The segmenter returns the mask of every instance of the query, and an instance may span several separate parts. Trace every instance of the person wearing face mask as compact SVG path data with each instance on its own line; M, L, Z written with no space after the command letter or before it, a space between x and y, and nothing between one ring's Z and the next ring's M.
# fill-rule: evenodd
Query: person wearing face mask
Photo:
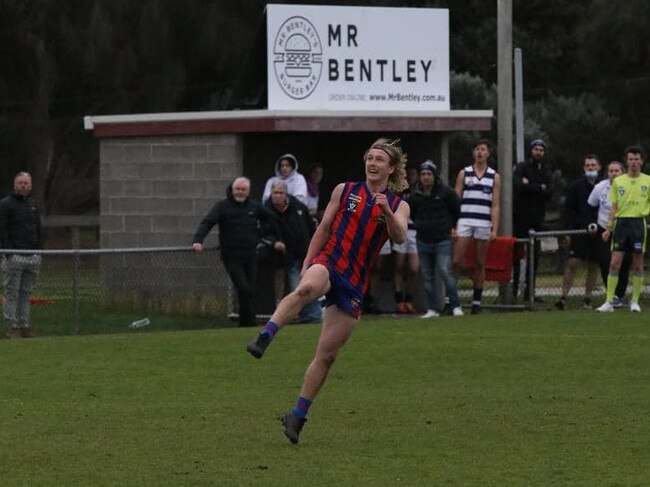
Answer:
M567 190L564 208L564 214L567 230L596 228L597 211L587 203L594 186L599 182L600 158L594 154L589 154L584 157L583 164L583 175L572 183ZM599 249L596 232L592 231L589 235L576 235L566 237L569 248L569 257L564 272L562 286L562 294L559 300L555 303L555 307L560 310L564 310L566 305L566 299L572 287L577 269L580 261L588 263L588 270L585 283L584 307L591 308L591 295L596 282L599 269L598 260Z

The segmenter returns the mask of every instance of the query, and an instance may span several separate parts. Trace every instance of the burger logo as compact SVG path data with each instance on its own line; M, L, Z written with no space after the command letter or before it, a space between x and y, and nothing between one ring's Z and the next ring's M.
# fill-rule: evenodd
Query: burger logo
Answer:
M279 29L274 42L274 68L277 81L284 92L293 99L303 99L308 97L315 89L320 79L322 71L322 45L316 29L310 21L303 17L295 16L287 19Z

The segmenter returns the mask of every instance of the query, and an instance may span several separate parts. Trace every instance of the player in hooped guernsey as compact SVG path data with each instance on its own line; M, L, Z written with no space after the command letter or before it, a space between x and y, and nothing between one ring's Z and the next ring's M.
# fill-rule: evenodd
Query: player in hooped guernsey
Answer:
M311 241L303 266L301 282L296 289L282 300L269 320L257 336L247 345L247 351L256 358L260 359L278 331L296 317L301 308L310 301L325 295L326 308L320 337L313 360L305 373L299 397L293 409L282 417L284 433L292 443L297 443L309 408L322 386L340 350L347 341L360 314L364 292L368 284L371 265L387 238L399 244L406 239L408 218L410 213L408 204L395 195L408 187L405 168L406 156L394 140L380 139L373 143L364 155L366 181L341 183L335 188L319 225Z
M468 245L474 245L475 255L475 266L471 275L473 286L473 291L471 313L475 314L481 312L481 304L485 275L485 260L489 242L496 238L500 217L500 179L498 173L487 164L491 153L491 143L485 139L480 139L474 143L472 150L473 160L472 164L459 171L454 189L461 200L460 216L455 230L451 236L456 238L453 261L456 272L465 265L465 258Z

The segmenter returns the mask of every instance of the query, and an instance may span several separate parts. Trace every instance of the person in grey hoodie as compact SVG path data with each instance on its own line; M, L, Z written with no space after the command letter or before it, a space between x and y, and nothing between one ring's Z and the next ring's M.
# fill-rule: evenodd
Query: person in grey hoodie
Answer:
M305 177L298 172L298 159L292 154L287 153L279 157L275 164L275 175L267 180L263 193L262 202L265 203L270 197L272 184L278 179L284 181L287 186L288 194L294 197L302 203L307 205L307 185Z

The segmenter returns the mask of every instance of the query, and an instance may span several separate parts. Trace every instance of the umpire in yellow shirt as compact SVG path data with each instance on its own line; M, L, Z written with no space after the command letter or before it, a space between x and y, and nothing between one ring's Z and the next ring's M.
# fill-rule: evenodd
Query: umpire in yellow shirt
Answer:
M608 240L611 234L612 240L612 252L609 275L607 281L607 293L606 302L597 309L598 312L613 312L614 308L612 302L618 280L618 274L625 252L630 250L633 254L632 259L632 297L630 303L630 311L640 313L639 299L643 283L643 259L646 247L647 232L645 219L650 212L650 176L640 172L645 158L642 149L636 146L630 146L625 151L625 158L629 172L613 179L609 197L612 204L607 228L602 235L603 240Z

